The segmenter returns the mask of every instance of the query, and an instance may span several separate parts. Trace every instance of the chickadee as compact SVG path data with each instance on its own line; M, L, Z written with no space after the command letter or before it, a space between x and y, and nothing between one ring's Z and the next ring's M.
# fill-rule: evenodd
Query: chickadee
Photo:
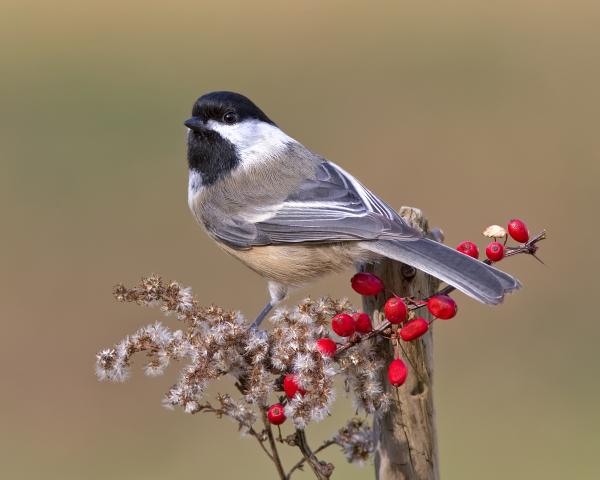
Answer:
M244 95L222 91L202 95L194 104L191 118L183 123L188 127L189 207L197 220L220 247L268 280L270 299L253 324L257 327L273 307L284 299L291 287L299 287L325 274L343 269L355 263L370 262L385 257L408 264L438 278L483 303L499 304L505 294L520 287L518 279L424 236L405 222L394 210L339 166L312 152L282 131L268 116Z

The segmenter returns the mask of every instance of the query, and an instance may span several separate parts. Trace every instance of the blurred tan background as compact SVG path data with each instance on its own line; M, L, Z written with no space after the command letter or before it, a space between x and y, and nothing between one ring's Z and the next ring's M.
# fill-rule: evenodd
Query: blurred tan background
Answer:
M446 479L600 479L600 391L597 352L600 330L597 308L598 232L600 32L600 6L588 1L423 2L269 2L4 0L0 6L0 204L2 224L0 289L2 305L0 476L13 479L274 478L272 468L251 440L239 440L233 422L163 410L159 402L178 370L157 379L145 378L138 368L128 384L98 384L93 373L95 352L160 317L159 312L113 302L111 286L119 281L131 284L150 271L192 286L201 299L255 314L267 299L263 282L208 241L187 211L187 176L183 124L196 97L214 89L232 89L249 95L289 134L348 169L393 205L422 207L433 224L444 229L449 245L473 238L483 247L482 228L519 215L534 232L547 227L550 237L541 250L546 267L529 258L510 259L504 266L527 286L499 308L487 308L461 296L459 318L435 327L436 389L442 476ZM349 295L349 273L328 279L297 295ZM309 433L313 444L331 434L351 410L342 399L332 417ZM335 478L372 478L372 467L354 468L334 450L324 457L337 463Z

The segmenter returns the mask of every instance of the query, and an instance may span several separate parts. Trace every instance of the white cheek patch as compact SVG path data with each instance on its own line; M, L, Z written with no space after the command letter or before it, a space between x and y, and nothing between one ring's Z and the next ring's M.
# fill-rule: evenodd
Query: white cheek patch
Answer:
M289 143L298 143L287 135L277 127L268 123L253 119L244 121L231 125L224 124L211 119L207 123L207 127L215 131L234 145L241 161L241 166L245 169L253 165L269 159L274 159L281 155Z

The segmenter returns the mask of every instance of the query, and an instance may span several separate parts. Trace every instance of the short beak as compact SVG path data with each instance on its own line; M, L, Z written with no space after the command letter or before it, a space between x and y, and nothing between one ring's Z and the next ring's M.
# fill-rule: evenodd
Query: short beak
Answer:
M184 122L184 125L194 132L200 132L204 130L205 130L204 123L200 118L196 117L192 117Z

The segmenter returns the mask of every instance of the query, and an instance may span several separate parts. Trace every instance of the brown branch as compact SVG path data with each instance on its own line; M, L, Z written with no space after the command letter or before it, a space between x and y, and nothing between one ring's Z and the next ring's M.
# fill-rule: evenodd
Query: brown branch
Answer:
M262 421L264 426L264 430L260 433L256 432L251 426L248 433L256 439L263 450L274 464L281 480L286 480L285 471L280 458L271 427L271 425L268 420L267 413L267 406L261 406L260 408ZM235 386L240 393L244 396L244 385L243 387L244 380L243 379L235 383ZM270 447L271 451L270 453L264 444L265 439L264 437L265 433Z
M301 469L305 462L307 461L306 458L303 458L297 462L290 470L287 475L286 480L290 480L292 475L295 470ZM313 452L314 456L315 455L332 445L337 443L331 439L326 441Z
M248 434L255 438L266 455L273 461L275 461L272 454L268 451L264 444L265 439L263 433L259 433L252 427L248 427ZM219 409L214 407L208 402L200 405L197 413L213 413L219 418L228 415L223 409Z
M265 427L265 432L266 432L272 454L271 459L275 465L280 479L282 480L286 480L285 470L281 461L277 448L274 436L272 430L271 425L268 420L266 407L261 407L262 420Z
M260 446L267 456L274 462L275 462L275 460L273 456L264 445L264 439L261 432L261 434L260 434L253 429L251 428L248 433L254 437L258 442Z
M306 463L308 463L312 470L318 480L328 480L333 472L334 468L333 464L319 461L314 452L312 452L308 444L304 430L296 429L296 443L302 454Z

